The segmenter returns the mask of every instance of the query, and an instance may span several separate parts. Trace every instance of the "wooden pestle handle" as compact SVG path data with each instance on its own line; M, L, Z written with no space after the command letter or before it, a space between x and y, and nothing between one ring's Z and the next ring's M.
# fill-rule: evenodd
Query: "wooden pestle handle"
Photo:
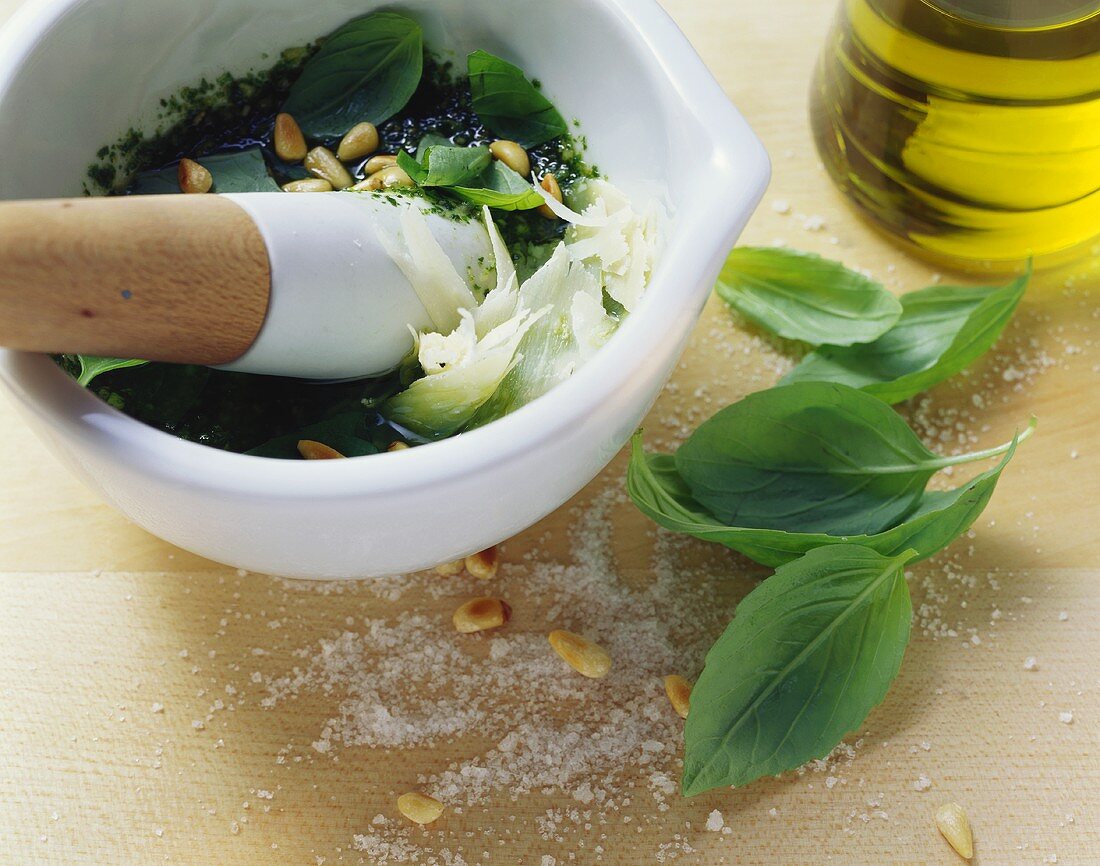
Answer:
M264 321L270 293L271 274L267 250L259 229L240 206L221 196L207 194L116 197L0 202L0 346L31 351L82 354L211 365L234 361L252 345Z

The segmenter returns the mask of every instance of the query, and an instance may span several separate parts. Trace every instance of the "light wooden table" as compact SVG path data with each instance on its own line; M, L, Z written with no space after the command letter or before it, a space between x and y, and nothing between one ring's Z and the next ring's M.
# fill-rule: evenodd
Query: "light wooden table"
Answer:
M449 816L444 843L473 863L609 863L624 866L654 862L663 843L686 864L921 864L957 862L934 830L930 814L940 801L957 798L971 815L982 864L1100 863L1100 676L1096 667L1100 621L1100 324L1095 272L1045 275L1037 281L999 349L967 379L939 388L918 415L938 422L976 414L971 395L979 393L987 408L970 427L985 445L1004 440L1032 411L1041 417L1040 435L1021 450L972 538L917 570L912 592L940 635L916 634L898 683L867 725L854 760L828 777L813 773L705 796L658 813L639 796L639 820L572 832L561 844L539 838L536 821L555 797L491 803L481 812ZM79 486L34 439L5 402L0 404L0 861L6 864L371 863L351 842L425 767L435 770L486 745L473 736L440 748L391 751L339 746L323 757L308 748L339 707L339 696L315 692L266 710L248 672L279 673L301 662L294 651L342 631L347 617L393 617L413 609L444 620L468 586L460 582L440 598L412 593L388 602L360 584L326 596L257 575L245 576L172 548L134 527ZM898 291L926 285L933 270L902 255L858 222L830 186L813 151L805 118L805 88L834 6L826 0L779 0L766 4L669 0L667 5L763 138L775 160L775 183L743 240L764 245L778 239L868 268ZM772 381L775 356L765 344L734 329L725 310L712 304L692 346L648 424L658 437L675 418L700 420L716 408ZM512 626L536 631L546 605L515 563L536 548L541 562L567 558L571 511L565 508L508 545L502 584L513 595L535 594ZM618 510L614 545L626 571L645 579L650 526L627 507ZM716 602L728 610L762 572L733 556L717 555ZM621 457L581 499L622 482ZM707 833L702 824L717 807L733 832ZM192 727L220 697L234 709L213 713L202 731ZM804 229L806 215L825 219L821 230ZM782 215L770 205L788 199L793 213ZM19 0L0 0L0 14L11 12ZM923 774L933 783L927 792L913 786Z

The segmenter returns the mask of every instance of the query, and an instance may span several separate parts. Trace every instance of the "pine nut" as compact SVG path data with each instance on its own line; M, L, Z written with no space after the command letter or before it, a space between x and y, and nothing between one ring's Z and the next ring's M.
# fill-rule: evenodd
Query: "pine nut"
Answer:
M400 441L395 441L389 445L387 449L388 452L394 452L403 450L407 450L411 447L407 443Z
M499 566L498 548L495 545L478 553L465 557L465 568L472 576L481 580L490 580L496 577Z
M316 177L326 180L336 189L345 189L353 185L354 180L347 170L331 151L323 147L316 147L307 154L304 161L305 167Z
M301 456L308 460L318 460L337 459L344 458L345 455L325 444L311 440L302 440L297 443L297 448Z
M465 564L463 560L456 561L445 563L436 566L435 571L438 575L447 577L459 575L463 572Z
M686 720L688 716L690 695L692 690L692 684L682 676L676 675L672 675L664 677L664 685L667 696L673 708L680 717Z
M547 173L542 179L540 183L541 187L560 203L563 203L563 194L556 178L553 174ZM537 210L541 215L548 219L554 220L558 219L557 215L551 210L549 206L544 204Z
M304 136L298 124L290 114L281 113L276 116L273 135L274 150L280 159L288 163L300 163L305 159L308 149Z
M395 187L410 187L416 185L411 177L400 167L395 164L384 168L372 176L380 179L382 188L387 189Z
M380 141L378 132L375 126L368 122L362 122L354 126L342 139L337 150L337 157L344 162L353 161L364 157L378 149Z
M493 157L501 162L525 179L529 178L531 171L531 163L527 151L515 141L507 140L497 140L488 146Z
M309 178L289 182L283 185L282 189L287 192L293 192L297 193L308 192L329 192L334 190L330 182L321 178Z
M557 630L549 634L548 639L555 652L576 671L586 677L597 679L607 676L612 663L609 655L603 648L581 636L564 630Z
M511 619L511 607L501 599L493 598L477 598L469 601L460 606L453 614L453 622L456 629L459 633L467 634L479 632L501 627Z
M400 167L395 164L386 166L372 174L352 187L353 191L380 191L386 189L415 186L414 180Z
M941 806L936 810L935 819L938 829L958 855L966 860L970 860L974 854L972 830L967 816L959 804L951 802Z
M371 157L364 165L364 171L366 175L370 176L387 167L396 164L397 160L397 156L390 154L381 154Z
M420 825L427 825L438 819L443 814L443 804L434 798L417 792L410 792L400 796L397 801L397 807L401 814L411 821Z
M213 179L210 171L197 162L190 159L184 158L179 163L177 172L179 185L182 192L186 194L200 194L207 193L212 189Z

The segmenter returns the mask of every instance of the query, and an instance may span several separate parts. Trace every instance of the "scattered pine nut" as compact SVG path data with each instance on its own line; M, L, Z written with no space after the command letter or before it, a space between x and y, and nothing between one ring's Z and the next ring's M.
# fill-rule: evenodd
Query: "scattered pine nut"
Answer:
M463 560L450 562L441 564L436 566L435 571L439 576L455 576L460 574L464 571L465 564Z
M283 191L296 193L309 192L329 192L334 190L330 182L321 178L307 178L286 183L282 187Z
M345 189L354 185L354 180L343 165L331 151L323 147L315 147L305 157L304 164L307 170L316 177L326 180L336 189Z
M362 122L354 126L343 138L339 144L336 155L342 161L347 162L360 159L377 150L380 141L377 129L372 123Z
M453 623L458 633L469 634L501 627L511 619L511 607L501 599L495 598L477 598L469 601L460 606L453 614Z
M367 160L363 167L366 175L370 176L391 165L395 165L397 161L397 156L390 154L378 154Z
M967 816L959 804L952 801L941 806L936 810L935 817L936 824L940 832L959 856L966 860L970 860L974 854L972 830Z
M317 460L338 459L345 458L345 455L325 444L311 440L302 440L297 443L297 448L302 457L308 460Z
M289 163L301 163L309 151L303 134L298 124L290 114L280 113L275 118L273 141L275 153L283 161Z
M560 203L564 202L561 189L555 176L548 172L542 179L540 183L541 187ZM541 215L548 219L555 220L559 217L552 211L548 205L544 204L537 210Z
M397 808L403 816L419 825L427 825L438 819L443 814L443 804L434 798L417 792L410 792L400 796L397 801Z
M387 449L388 452L394 452L403 450L407 450L411 447L407 443L400 441L395 441L389 445Z
M480 552L466 557L464 564L466 569L472 576L481 580L490 580L496 577L499 566L498 548L495 545Z
M531 165L528 153L521 145L514 141L508 140L496 140L489 145L489 149L492 156L524 178L528 178L531 173Z
M177 172L179 185L182 192L186 194L201 194L210 192L213 185L213 177L209 170L194 160L184 158L179 163Z
M673 708L680 717L686 720L688 716L690 695L692 690L692 684L682 676L676 675L671 675L664 678L665 691Z
M548 640L555 652L576 671L584 676L595 679L603 678L609 673L611 666L611 658L603 648L581 636L564 630L557 630L549 633Z

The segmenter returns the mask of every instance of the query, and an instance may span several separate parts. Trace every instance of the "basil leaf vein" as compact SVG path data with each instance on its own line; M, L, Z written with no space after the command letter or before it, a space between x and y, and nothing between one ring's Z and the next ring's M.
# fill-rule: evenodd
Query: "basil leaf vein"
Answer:
M909 549L916 550L918 561L933 555L949 545L969 529L984 510L1023 436L1017 435L997 466L950 491L926 491L911 514L901 523L873 535L835 535L730 526L724 524L693 499L690 489L677 473L672 455L644 453L640 435L636 435L632 444L632 455L627 474L627 490L637 507L660 526L735 550L764 566L777 567L793 560L818 547L834 544L859 544L888 557Z
M526 77L522 70L510 63L483 50L471 52L467 61L473 108L480 119L498 136L516 141L527 148L535 147L565 134L568 130L565 120L553 105Z
M803 382L755 393L717 413L697 429L675 454L675 467L696 500L723 524L750 528L844 535L873 535L897 524L915 510L932 475L947 467L1003 454L1011 445L955 457L942 457L930 452L897 413L873 396L839 383Z
M85 387L89 386L96 377L105 373L115 370L140 366L150 363L145 360L129 359L84 355L77 355L80 366L80 372L77 378L78 384Z
M685 732L686 749L682 788L687 797L721 786L742 785L765 775L777 774L828 754L845 735L860 726L872 708L882 701L899 669L909 637L912 607L903 571L913 552L888 557L852 544L818 548L779 569L741 602L728 628L707 655L705 667L692 692Z
M342 136L357 123L365 121L378 125L399 112L408 102L419 85L423 71L423 33L419 24L406 16L391 12L376 12L348 22L330 35L319 50L307 63L291 89L282 110L294 116L306 136L313 139L332 139Z
M781 337L818 345L826 344L843 346L874 341L892 328L902 314L902 304L879 284L836 262L808 253L775 248L743 247L731 252L720 274L715 290L722 299L752 322Z
M896 325L874 342L851 347L823 346L809 355L782 380L781 384L810 381L840 382L863 391L891 404L908 399L961 372L992 347L1019 305L1029 281L1029 275L1023 275L1005 286L973 288L936 286L902 295L902 314Z

